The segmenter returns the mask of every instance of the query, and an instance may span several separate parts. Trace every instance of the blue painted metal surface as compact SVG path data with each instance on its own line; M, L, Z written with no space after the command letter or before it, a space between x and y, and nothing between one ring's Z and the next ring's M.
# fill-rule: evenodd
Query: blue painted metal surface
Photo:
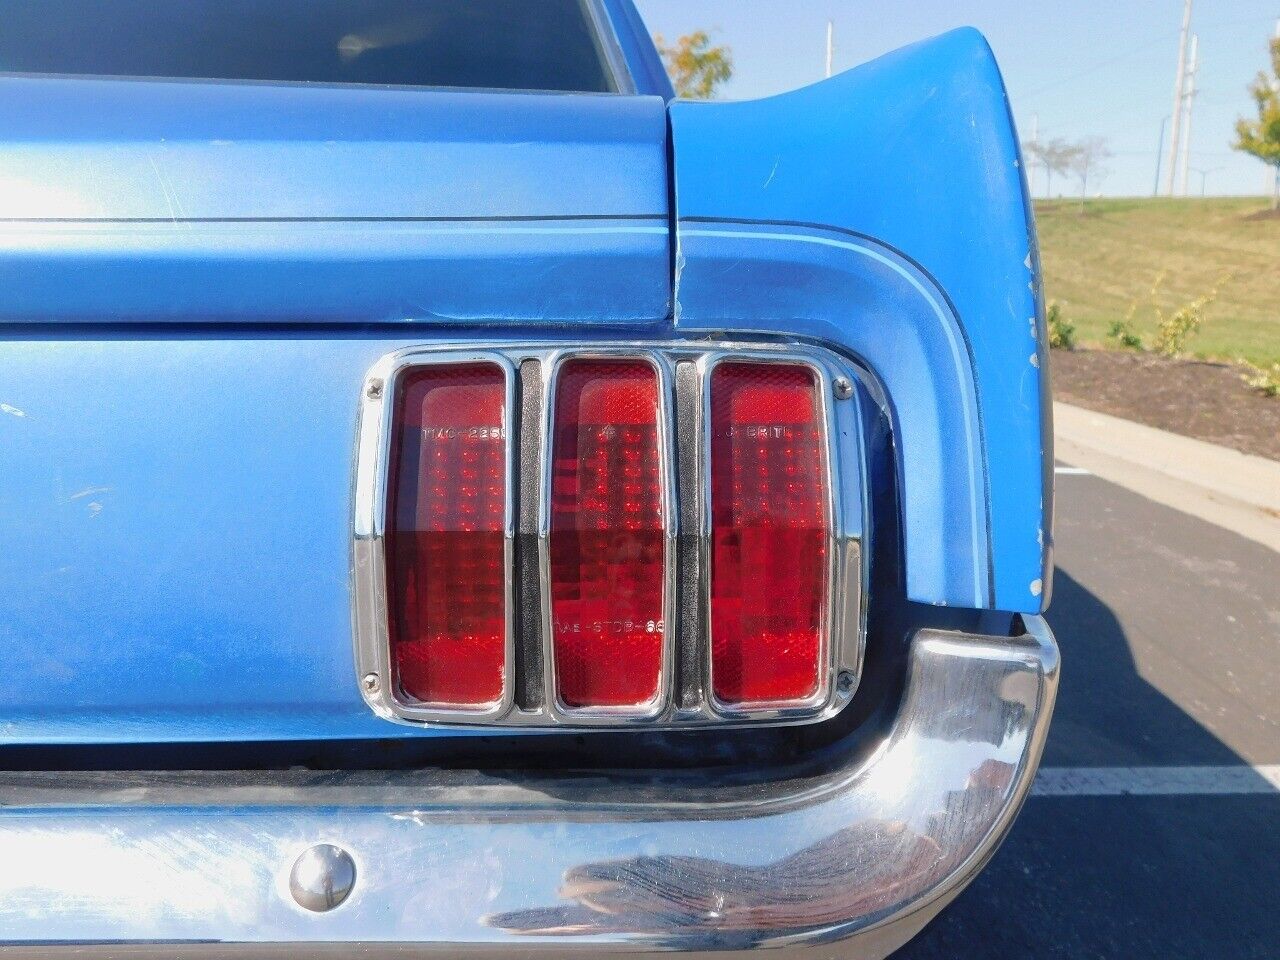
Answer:
M805 90L752 103L674 104L671 109L678 230L676 326L686 333L739 327L800 333L837 342L864 361L882 382L892 411L903 509L908 594L920 602L1024 612L1040 611L1047 597L1051 464L1046 344L1038 287L1037 254L1018 147L1000 75L985 40L973 30L962 30L913 46Z
M0 742L314 739L429 735L373 717L355 689L350 624L350 496L358 393L367 368L385 352L436 338L493 335L500 326L529 333L573 325L669 333L671 283L665 105L660 98L327 88L278 85L0 78L0 542L0 647L9 666L0 680ZM382 322L404 333L360 333Z
M3 77L0 84L0 272L4 319L32 322L352 322L658 322L670 315L666 109L660 98L273 85Z
M0 644L6 666L0 673L0 739L8 743L395 737L417 733L374 717L357 690L351 637L351 490L358 395L367 369L383 354L422 340L321 336L227 337L206 331L188 337L0 342L0 541Z
M1033 239L1002 87L985 45L972 33L953 34L799 93L754 104L673 106L679 223L678 300L672 308L665 91L629 0L606 0L643 93L637 98L0 78L0 556L1 742L113 742L437 736L374 718L354 687L350 618L351 475L358 390L366 369L383 353L431 340L543 334L546 330L664 336L738 327L826 338L861 358L883 383L893 412L904 502L909 589L913 599L1010 610L1038 609L1031 580L1045 577L1045 386Z

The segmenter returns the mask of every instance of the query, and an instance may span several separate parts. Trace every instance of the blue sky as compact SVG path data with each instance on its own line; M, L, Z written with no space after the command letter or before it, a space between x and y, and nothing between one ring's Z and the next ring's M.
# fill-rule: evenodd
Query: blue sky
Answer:
M1077 0L1053 3L1033 0L916 0L910 4L867 0L634 0L652 31L672 37L704 27L733 49L737 74L722 93L727 98L747 99L795 89L823 78L827 19L836 22L836 71L850 68L900 46L966 24L984 31L1000 59L1023 140L1028 139L1037 114L1041 138L1104 136L1113 154L1100 191L1112 195L1148 195L1153 188L1160 123L1171 111L1183 0ZM1200 36L1201 67L1191 145L1192 167L1210 171L1205 178L1209 194L1263 194L1267 168L1229 149L1235 119L1253 109L1245 87L1266 62L1266 44L1280 15L1280 0L1198 0L1192 27ZM1190 191L1198 194L1202 176L1191 174ZM1045 190L1042 174L1036 193Z

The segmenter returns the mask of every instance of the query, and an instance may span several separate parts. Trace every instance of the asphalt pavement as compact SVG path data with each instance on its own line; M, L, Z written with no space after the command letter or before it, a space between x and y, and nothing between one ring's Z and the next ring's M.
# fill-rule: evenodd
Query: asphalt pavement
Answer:
M1005 844L979 878L897 958L1161 958L1280 958L1280 662L1280 554L1215 525L1158 504L1090 474L1060 470L1057 480L1056 577L1049 619L1061 646L1062 676L1056 712L1042 764L1041 790L1029 799Z

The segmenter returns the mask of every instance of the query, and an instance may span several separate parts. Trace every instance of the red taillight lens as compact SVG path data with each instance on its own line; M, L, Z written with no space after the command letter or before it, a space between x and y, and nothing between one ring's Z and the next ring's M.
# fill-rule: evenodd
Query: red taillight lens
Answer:
M506 384L503 369L489 363L420 367L409 372L399 385L389 474L388 587L391 651L399 689L405 696L424 703L479 709L503 699L506 638Z
M823 431L817 380L809 367L728 361L715 367L711 377L711 497L712 519L711 593L712 682L716 698L727 704L799 702L816 695L827 585L828 530Z
M568 707L621 707L645 704L658 694L662 659L665 552L658 423L659 393L657 372L650 364L635 361L583 360L566 362L559 372L552 430L553 456L550 541L552 626L558 697Z

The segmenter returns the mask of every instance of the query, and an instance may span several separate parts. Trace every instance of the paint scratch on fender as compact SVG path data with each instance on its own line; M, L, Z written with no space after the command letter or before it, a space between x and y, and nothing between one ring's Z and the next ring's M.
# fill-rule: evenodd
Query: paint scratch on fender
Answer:
M23 410L5 403L0 403L0 412L19 418L23 418L27 415Z
M779 168L781 158L778 158L775 162L769 175L762 186L762 190L768 188L775 178Z

